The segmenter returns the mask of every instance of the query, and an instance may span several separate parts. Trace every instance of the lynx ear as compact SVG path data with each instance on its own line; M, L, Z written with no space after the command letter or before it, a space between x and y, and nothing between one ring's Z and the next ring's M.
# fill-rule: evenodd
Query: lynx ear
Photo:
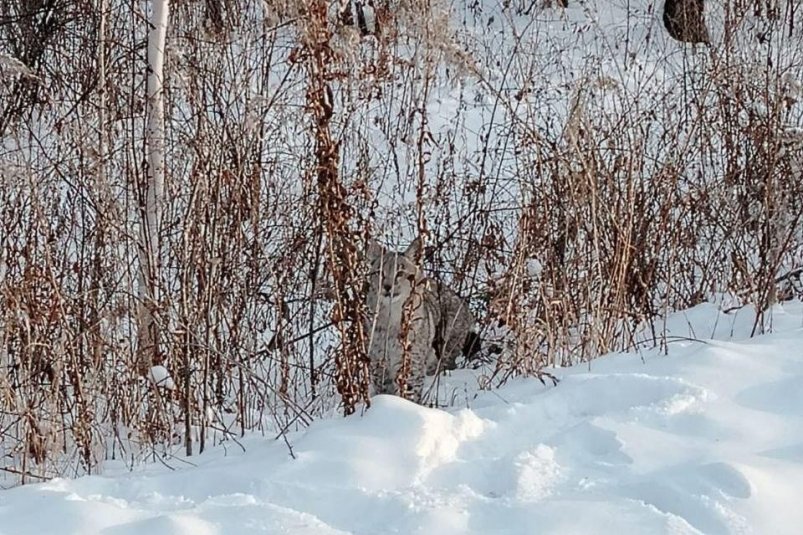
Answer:
M423 241L420 236L416 238L416 239L412 241L403 254L408 260L414 261L421 257L423 249Z
M366 256L369 261L372 261L378 258L385 252L385 248L381 244L375 240L371 238L368 242L366 252Z

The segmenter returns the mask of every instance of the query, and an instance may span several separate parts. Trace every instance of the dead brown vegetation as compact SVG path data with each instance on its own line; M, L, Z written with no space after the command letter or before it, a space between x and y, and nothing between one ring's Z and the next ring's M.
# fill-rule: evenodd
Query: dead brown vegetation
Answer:
M339 408L354 411L366 398L360 251L369 235L402 242L417 233L430 237L423 266L466 296L485 325L504 333L486 384L518 375L544 376L544 366L568 365L648 342L662 344L662 315L724 293L761 311L800 292L803 144L790 125L800 124L799 49L754 43L780 43L780 36L801 35L794 8L782 3L777 18L752 19L735 3L724 3L720 40L704 51L671 43L660 63L639 67L617 43L586 42L582 31L558 42L537 21L565 16L529 2L504 3L503 17L493 20L475 4L453 8L436 1L370 2L176 1L168 41L166 200L158 230L164 250L152 312L159 326L158 353L173 382L172 387L137 368L139 214L144 200L145 41L147 30L142 14L121 3L0 0L0 50L24 62L27 72L0 71L0 467L12 482L91 472L109 458L132 463L169 456L188 443L193 453L253 431L275 437ZM570 75L559 67L574 47L591 47L597 58ZM600 56L612 61L629 82L611 79L599 68ZM498 41L477 39L500 27L508 32L504 57ZM650 47L661 22L628 46ZM514 32L514 19L533 31L527 38ZM549 85L551 75L572 79L568 86ZM634 17L626 31L648 23ZM769 324L759 317L756 333Z

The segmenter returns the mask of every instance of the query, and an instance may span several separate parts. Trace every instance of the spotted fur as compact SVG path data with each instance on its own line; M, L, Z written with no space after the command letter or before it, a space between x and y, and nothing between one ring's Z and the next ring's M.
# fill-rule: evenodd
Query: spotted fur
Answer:
M423 275L417 267L416 260L421 254L421 242L418 238L403 252L389 251L374 241L370 244L366 255L370 267L367 297L369 345L368 350L373 369L373 384L375 393L391 393L422 401L424 377L455 367L455 361L462 350L475 324L475 318L464 301L451 288ZM397 376L402 365L403 351L401 338L403 307L409 301L411 309L407 340L409 344L409 373L406 381L407 392L399 392Z

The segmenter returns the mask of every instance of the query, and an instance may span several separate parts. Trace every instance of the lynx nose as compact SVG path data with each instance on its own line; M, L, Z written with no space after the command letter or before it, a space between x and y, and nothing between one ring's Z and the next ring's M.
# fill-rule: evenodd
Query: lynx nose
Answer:
M384 283L383 286L384 291L389 294L391 292L392 288L391 284L387 283Z

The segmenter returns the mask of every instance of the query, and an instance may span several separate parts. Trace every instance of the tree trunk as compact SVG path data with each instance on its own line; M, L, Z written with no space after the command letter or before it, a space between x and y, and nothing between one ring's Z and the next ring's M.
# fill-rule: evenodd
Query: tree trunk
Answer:
M709 43L709 36L704 17L704 0L665 0L663 19L664 25L671 37L681 42L692 43Z
M160 254L159 225L164 198L165 158L164 66L166 37L169 14L169 0L152 0L152 19L148 36L147 121L145 133L145 141L147 149L147 174L144 194L140 198L145 201L141 209L141 238L139 256L140 265L138 329L138 347L140 371L147 373L151 366L161 362L158 349L158 328L155 314L159 300L158 289Z

